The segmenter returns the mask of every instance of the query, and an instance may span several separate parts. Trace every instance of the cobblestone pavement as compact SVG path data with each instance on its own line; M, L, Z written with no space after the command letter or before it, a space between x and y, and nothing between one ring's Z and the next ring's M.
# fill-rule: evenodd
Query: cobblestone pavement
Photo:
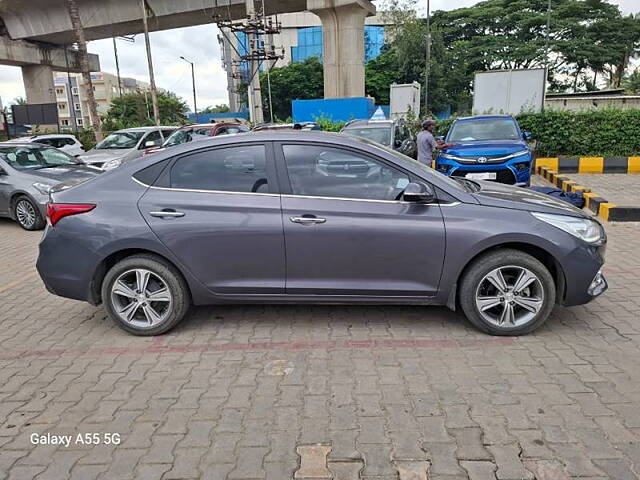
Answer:
M387 307L231 306L195 309L192 316L169 334L154 339L129 336L113 325L102 309L48 295L34 271L38 233L25 232L9 221L0 222L0 478L23 479L270 479L277 480L319 478L385 480L523 479L556 480L575 478L628 480L639 477L640 465L640 226L619 224L607 227L610 238L606 270L611 287L606 295L586 306L556 309L546 326L523 338L493 338L474 331L458 315L441 308ZM69 445L33 445L32 434L71 435ZM120 445L107 444L106 434L119 434Z
M634 174L562 174L580 185L587 187L609 201L621 206L633 206L640 207L640 175Z

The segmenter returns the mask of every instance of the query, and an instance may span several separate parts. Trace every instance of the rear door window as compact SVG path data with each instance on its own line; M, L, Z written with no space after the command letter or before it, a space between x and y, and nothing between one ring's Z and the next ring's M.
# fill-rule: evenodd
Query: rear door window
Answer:
M266 154L264 145L249 145L220 148L202 151L179 158L170 170L170 188L198 190L250 193L269 193L270 189L266 168Z

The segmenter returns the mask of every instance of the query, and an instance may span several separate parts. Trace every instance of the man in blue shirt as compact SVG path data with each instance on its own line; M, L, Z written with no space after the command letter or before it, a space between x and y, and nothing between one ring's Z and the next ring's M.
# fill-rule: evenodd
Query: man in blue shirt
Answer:
M433 159L433 150L446 148L452 145L450 145L435 139L433 134L436 124L433 120L427 120L422 123L423 130L417 135L418 161L430 166Z

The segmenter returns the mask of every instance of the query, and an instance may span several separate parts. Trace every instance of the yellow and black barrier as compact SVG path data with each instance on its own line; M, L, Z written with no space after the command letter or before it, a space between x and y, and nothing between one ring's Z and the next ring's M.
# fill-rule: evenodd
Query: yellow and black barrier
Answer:
M561 156L557 157L540 157L535 160L535 167L547 167L555 172L564 173L593 173L597 174L608 173L640 174L640 156L620 157L582 157Z
M536 173L541 176L554 185L566 192L581 192L585 200L585 207L591 210L600 218L606 221L631 222L640 222L640 206L619 206L607 200L590 189L580 185L547 166L536 165Z

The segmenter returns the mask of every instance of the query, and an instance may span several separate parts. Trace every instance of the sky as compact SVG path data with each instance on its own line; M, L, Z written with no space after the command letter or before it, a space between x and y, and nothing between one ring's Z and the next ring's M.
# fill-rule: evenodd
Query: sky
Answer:
M191 74L190 65L178 57L182 56L195 63L195 68L198 109L204 108L209 105L227 103L226 75L222 66L216 26L212 24L151 33L150 37L157 87L177 93L193 108ZM136 35L134 43L118 40L118 53L121 76L134 78L148 82L148 73L143 35ZM25 97L20 68L0 65L0 96L4 105L10 104L15 97ZM89 42L88 51L99 55L102 72L116 73L112 39L106 39ZM431 0L431 10L450 10L475 4L478 0ZM609 0L619 6L624 13L635 13L640 12L639 0ZM426 0L418 0L422 6L422 13L426 12Z

